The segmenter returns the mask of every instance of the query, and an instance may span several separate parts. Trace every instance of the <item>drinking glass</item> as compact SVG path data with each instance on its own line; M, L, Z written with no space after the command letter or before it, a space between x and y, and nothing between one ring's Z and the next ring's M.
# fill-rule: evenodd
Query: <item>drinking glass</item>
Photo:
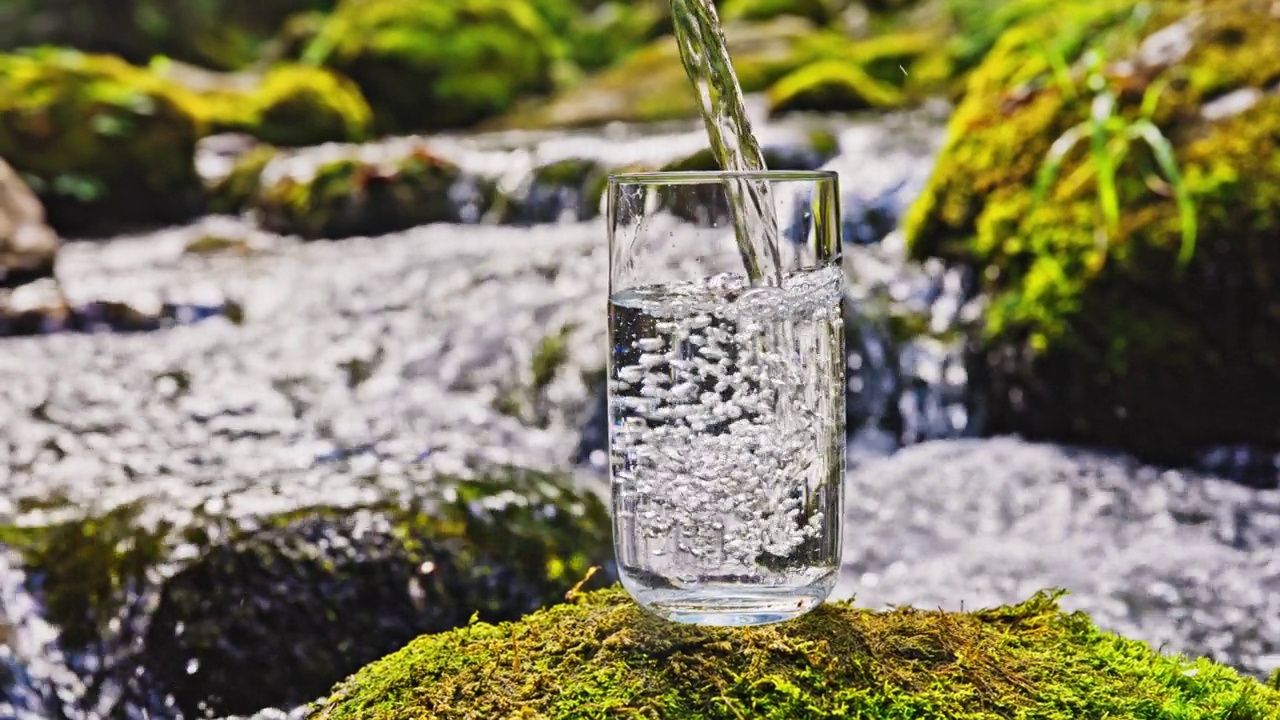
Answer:
M702 625L755 625L792 619L822 604L838 580L842 540L845 421L844 276L841 267L837 178L833 172L645 173L610 177L608 189L610 264L608 395L614 543L622 584L640 605L668 620ZM745 262L754 257L765 271L752 281Z

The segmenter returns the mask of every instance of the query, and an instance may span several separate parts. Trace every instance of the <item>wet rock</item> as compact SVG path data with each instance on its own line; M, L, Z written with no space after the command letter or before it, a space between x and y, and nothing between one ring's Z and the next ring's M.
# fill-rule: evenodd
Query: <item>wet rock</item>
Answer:
M509 215L514 221L527 223L556 222L566 217L576 220L588 220L598 217L602 210L602 203L610 171L600 161L584 158L577 158L558 161L536 168L525 184L519 209Z
M379 235L425 224L460 221L459 207L464 204L456 195L480 196L482 204L487 205L485 188L466 185L460 168L422 149L387 163L369 163L356 158L334 160L317 167L306 177L285 176L261 187L251 206L264 229L277 233L300 236L308 239Z
M376 127L382 133L464 127L506 111L519 96L551 90L558 39L528 0L476 0L432 6L407 5L396 0L345 0L339 4L304 56L353 79L373 106Z
M45 278L11 290L0 290L0 337L20 335L34 335L63 330L70 325L72 312L57 282L51 278Z
M58 236L46 225L43 206L18 175L7 163L0 159L0 288L11 287L52 275L59 244Z
M907 99L891 86L878 81L856 65L845 61L834 60L809 65L783 78L769 89L770 112L776 115L794 111L847 112L875 109L892 109L902 106Z
M230 167L218 177L209 182L209 208L212 212L228 214L238 214L249 209L262 189L262 178L267 165L279 155L280 150L268 145L257 145L226 160ZM210 175L217 171L210 169Z
M195 145L200 131L197 112L188 98L158 76L113 57L82 54L73 50L47 48L0 56L0 155L25 177L46 208L49 223L62 234L98 233L133 224L163 223L185 219L199 209L202 193L194 165Z
M442 507L429 511L413 505L342 511L303 511L263 523L265 527L211 548L166 583L145 639L144 664L187 715L251 713L266 707L293 707L322 695L332 683L365 664L399 648L415 636L463 625L475 614L491 622L513 620L561 597L593 564L606 564L610 555L607 511L596 499L572 492L561 479L534 473L514 474L449 486Z
M724 22L769 20L781 16L798 16L809 20L817 25L826 25L837 19L849 3L844 0L804 0L797 2L789 0L726 0L718 12Z
M1203 13L1194 5L1173 4L1140 27L1119 19L1122 15L1092 3L1028 23L1005 37L976 73L954 119L938 166L908 225L912 253L978 269L990 308L977 336L977 365L988 383L993 429L1039 438L1116 446L1160 462L1189 463L1214 445L1280 447L1280 406L1254 401L1280 393L1280 325L1276 276L1280 269L1276 227L1280 217L1280 97L1264 92L1280 72L1275 13L1268 2L1234 0ZM1052 146L1096 111L1111 107L1117 127L1146 128L1146 140L1132 140L1130 157L1150 151L1148 140L1176 161L1154 181L1133 161L1100 175L1084 149L1066 155L1053 184L1040 184ZM1077 67L1069 87L1048 79L1055 73L1037 48L1068 29L1080 53L1106 42L1133 49L1171 44L1172 51L1132 54L1093 74L1074 52L1065 57ZM1233 96L1252 100L1231 108L1211 104ZM1142 110L1143 97L1153 98L1167 80L1172 88ZM1114 203L1100 199L1099 188L1115 188Z
M360 91L351 80L331 70L300 63L279 63L262 72L216 73L167 61L152 64L153 71L184 86L195 94L194 102L207 133L244 133L263 142L285 147L317 145L329 142L357 142L367 139L372 129L372 110Z
M525 128L559 128L600 126L615 122L651 122L696 118L698 111L674 38L668 36L660 38L630 54L619 64L600 73L544 103L520 108L503 119L503 126ZM724 30L740 83L746 93L759 92L802 63L795 50L799 43L812 32L812 25L803 19L792 17L765 23L729 26Z
M40 527L6 527L0 532L6 545L21 552L29 572L40 572L40 585L31 588L59 628L59 646L85 658L84 681L90 687L115 687L118 691L80 697L80 710L106 704L108 714L143 708L166 717L167 696L186 717L250 714L267 707L295 707L320 695L335 681L425 632L436 632L466 623L475 614L493 621L512 620L560 597L593 565L608 565L610 548L607 511L595 497L575 490L565 479L539 473L497 470L467 481L416 475L400 483L415 488L415 496L370 505L303 507L281 514L231 519L213 509L227 503L205 503L183 522L140 501L98 516L76 517ZM65 515L71 508L49 507Z

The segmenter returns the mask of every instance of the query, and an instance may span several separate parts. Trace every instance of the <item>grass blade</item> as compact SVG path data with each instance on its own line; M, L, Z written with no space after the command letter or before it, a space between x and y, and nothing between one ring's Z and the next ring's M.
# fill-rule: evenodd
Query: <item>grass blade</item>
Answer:
M1150 146L1156 161L1172 188L1179 210L1182 234L1182 244L1179 255L1179 264L1186 265L1195 253L1198 229L1197 213L1194 202L1180 173L1172 145L1156 125L1147 120L1138 120L1131 126L1131 130L1136 136L1140 137Z
M1140 117L1144 120L1150 120L1154 117L1160 99L1169 84L1168 78L1164 77L1160 77L1150 84L1144 92L1143 98L1140 111Z
M1056 182L1063 161L1066 155L1082 140L1088 125L1083 123L1067 130L1053 143L1042 164L1038 173L1035 191L1035 200L1036 204L1043 202L1051 186Z
M1113 236L1118 233L1120 212L1115 163L1109 149L1110 139L1107 127L1114 111L1115 101L1109 94L1104 93L1095 98L1090 119L1093 158L1097 173L1097 184L1099 201L1102 208L1108 236Z

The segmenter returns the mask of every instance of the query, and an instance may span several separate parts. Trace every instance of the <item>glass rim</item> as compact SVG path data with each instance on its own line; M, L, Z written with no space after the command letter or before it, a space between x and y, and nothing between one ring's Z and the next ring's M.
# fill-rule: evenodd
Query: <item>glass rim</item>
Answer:
M817 182L838 180L838 172L823 170L807 171L785 170L731 171L715 170L713 171L663 171L613 174L608 177L609 186L624 185L692 185L731 180L755 180L777 182Z

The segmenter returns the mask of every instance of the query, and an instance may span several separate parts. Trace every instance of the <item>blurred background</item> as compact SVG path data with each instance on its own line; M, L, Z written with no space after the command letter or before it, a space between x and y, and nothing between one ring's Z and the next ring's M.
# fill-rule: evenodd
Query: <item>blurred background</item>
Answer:
M482 618L510 620L557 599L596 563L611 581L603 393L608 252L600 198L611 171L713 168L662 0L0 0L0 718L298 717L338 679L423 634ZM843 595L873 608L895 603L966 609L1024 599L1040 588L1062 587L1103 626L1174 652L1208 656L1263 679L1280 667L1280 2L1257 0L722 0L719 10L769 167L840 172L848 297L849 461Z

